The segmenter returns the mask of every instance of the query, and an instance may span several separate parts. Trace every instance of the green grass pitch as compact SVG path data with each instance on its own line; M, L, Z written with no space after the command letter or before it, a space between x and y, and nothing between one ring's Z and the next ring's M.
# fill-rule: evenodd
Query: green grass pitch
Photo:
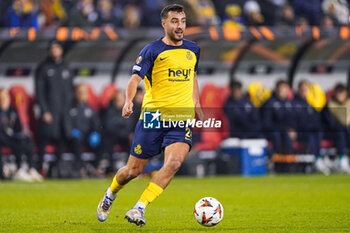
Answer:
M15 182L0 182L0 232L77 232L81 233L92 232L239 232L350 232L350 175L332 175L328 177L320 175L299 176L272 176L257 178L227 177L205 178L201 179L176 177L162 195L146 209L147 225L141 228L129 223L123 219L125 212L134 205L147 183L148 179L139 179L132 182L119 194L109 217L103 224L96 219L96 207L106 188L110 185L110 180L102 180L46 181L42 183L31 184ZM224 217L222 222L216 226L209 228L203 227L196 222L193 216L193 206L200 198L210 196L217 198L222 204L224 208Z

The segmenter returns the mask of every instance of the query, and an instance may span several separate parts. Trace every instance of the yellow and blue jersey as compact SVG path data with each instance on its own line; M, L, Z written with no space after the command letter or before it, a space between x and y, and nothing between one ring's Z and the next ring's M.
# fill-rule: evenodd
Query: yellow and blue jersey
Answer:
M165 115L171 116L180 114L187 115L190 108L190 115L194 116L193 89L194 75L197 70L200 51L199 46L195 43L187 40L183 40L183 44L179 46L166 45L160 38L144 47L138 56L132 70L132 74L137 74L144 79L146 92L144 98L142 106L142 112L146 111L159 110L162 114L162 119L164 119ZM186 109L184 113L179 109ZM143 114L141 114L140 118L142 120Z

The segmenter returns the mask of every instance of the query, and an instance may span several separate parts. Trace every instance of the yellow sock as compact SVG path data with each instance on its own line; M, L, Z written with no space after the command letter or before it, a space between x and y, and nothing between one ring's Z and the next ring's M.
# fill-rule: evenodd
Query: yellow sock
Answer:
M112 183L110 187L111 193L115 194L119 192L124 186L125 185L121 185L117 182L116 175L115 175L113 179Z
M163 192L163 188L162 188L156 184L150 181L145 190L142 194L139 200L139 202L141 202L145 204L145 206L146 206L153 201Z

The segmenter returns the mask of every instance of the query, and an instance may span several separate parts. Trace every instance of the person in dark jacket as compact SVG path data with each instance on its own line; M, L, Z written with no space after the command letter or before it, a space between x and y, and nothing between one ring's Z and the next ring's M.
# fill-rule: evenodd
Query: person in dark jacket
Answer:
M228 119L230 127L230 137L243 138L261 138L261 122L258 111L248 98L244 98L243 94L242 85L239 81L235 81L230 84L230 95L227 100L224 106L224 111Z
M99 27L108 25L116 27L118 27L122 26L122 21L123 13L120 6L117 3L115 7L113 3L111 0L99 0L98 3L98 8L97 12L98 16L96 23L96 26L100 26Z
M46 145L51 141L55 144L56 148L55 152L56 156L55 165L57 165L63 151L65 142L70 136L71 132L71 124L68 113L71 105L74 91L73 86L73 75L68 66L63 60L63 48L61 44L55 41L49 44L49 58L39 65L35 77L35 93L38 104L40 108L41 116L38 126L39 142L39 158L42 159L45 152Z
M350 165L349 161L350 145L349 140L350 142L350 117L349 119L350 111L350 100L348 97L348 90L344 84L337 84L334 89L334 93L332 98L328 102L327 106L332 130L335 133L334 138L335 145L337 149L337 153L339 158L339 164L338 171L343 172L350 174Z
M98 18L98 14L95 8L94 1L92 0L79 0L77 1L73 1L76 2L75 6L71 7L69 11L68 24L69 27L94 27Z
M123 151L129 152L130 148L130 138L132 126L132 121L128 119L124 119L122 116L122 109L124 105L125 97L124 91L118 90L115 94L111 101L109 106L104 110L101 117L102 129L101 156L101 160L106 158L109 162L109 166L111 165L113 152L114 152L114 145L119 145Z
M297 94L294 98L293 102L293 106L295 113L295 119L297 135L298 140L303 143L306 148L307 152L313 154L318 157L320 154L321 130L322 124L321 109L315 109L308 103L306 98L309 90L308 82L304 81L300 81L298 85L298 89Z
M99 121L97 116L94 111L87 102L88 100L88 86L85 84L79 84L76 88L76 99L74 104L70 110L69 115L71 119L72 125L72 130L71 149L75 156L80 173L82 177L86 177L86 170L84 166L81 158L82 150L84 146L88 147L91 151L95 151L99 145L100 141L100 134L98 133Z
M275 92L271 98L266 101L262 108L262 112L263 126L265 132L268 139L272 141L274 151L281 153L288 153L292 152L293 148L293 141L296 137L294 114L292 105L292 101L288 99L289 91L289 86L286 81L279 80L276 85Z
M271 0L260 0L259 2L258 0L261 10L261 12L264 18L264 25L270 26L274 26L276 22L276 18L277 12L281 11L280 10L275 3Z
M294 0L293 2L293 6L296 17L302 17L306 18L309 24L312 25L319 25L323 16L322 9L321 4L322 6L322 1L320 0L307 0L309 1L301 0Z
M17 169L18 169L14 179L16 179L29 182L34 181L42 181L42 177L33 166L33 144L31 138L25 134L18 114L16 110L10 106L10 97L9 92L5 89L0 89L0 171L2 176L2 169L3 167L1 161L2 160L1 151L2 147L9 147L12 151L16 158ZM29 168L29 170L22 167L22 155L26 155Z

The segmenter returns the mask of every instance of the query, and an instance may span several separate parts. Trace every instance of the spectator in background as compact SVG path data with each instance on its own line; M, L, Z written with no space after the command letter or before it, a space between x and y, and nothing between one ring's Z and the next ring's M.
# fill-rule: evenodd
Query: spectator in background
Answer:
M334 22L332 18L328 16L327 16L323 17L323 18L321 22L321 27L325 29L330 29L334 28Z
M65 11L66 11L68 15L69 17L69 12L71 8L75 7L77 1L75 0L61 0L62 5Z
M147 0L143 0L142 3L142 8L144 12L144 14L142 14L141 26L152 27L159 27L160 25L159 21L161 10L165 5L163 0L155 0L151 1Z
M16 110L10 106L10 97L9 92L5 89L0 89L0 160L2 160L1 149L5 146L11 148L12 151L16 158L17 170L15 177L15 179L28 182L37 181L42 181L42 177L33 166L33 144L31 139L24 133L22 125L18 114ZM22 155L26 155L28 164L29 166L29 170L26 170L22 165ZM2 174L2 164L0 161L0 170Z
M38 20L38 16L33 2L32 0L15 0L11 6L10 6L5 14L3 21L4 21L4 26L9 27L17 27L28 28L30 27L39 28Z
M306 28L310 26L307 19L304 17L300 17L298 18L297 18L296 22L296 26L298 26Z
M292 1L290 0L271 0L278 8L282 8L287 5Z
M194 26L204 26L213 25L219 23L219 21L215 13L215 8L213 3L209 0L203 0L205 1L197 0L167 0L167 4L180 4L184 6L184 10L186 13L186 23L187 27ZM215 22L212 25L211 22Z
M303 17L307 19L309 25L319 25L323 16L321 6L321 0L306 0L308 1L302 0L294 0L293 2L293 6L295 14L298 17Z
M281 153L291 153L293 150L293 142L296 138L295 123L294 114L292 105L292 101L288 99L290 91L290 87L286 81L281 80L276 83L275 92L272 97L270 97L262 107L262 112L263 128L265 131L268 139L272 141L274 151Z
M227 14L226 9L226 7L232 5L236 5L240 7L242 9L243 6L246 0L222 0L218 1L213 1L213 3L215 6L217 15L222 19L224 20Z
M93 3L93 0L79 0L74 7L71 8L69 12L68 26L75 27L91 27L95 26L98 16L97 12Z
M123 12L124 12L123 19L123 26L128 29L137 28L140 26L142 14L141 16L141 10L138 5L134 4L128 4L124 7Z
M69 110L71 106L74 92L73 85L73 75L68 66L63 60L63 47L59 42L55 41L50 43L48 51L49 57L42 63L38 67L35 76L35 95L40 108L41 116L38 126L39 142L39 158L42 160L46 151L46 147L51 140L55 145L55 151L56 159L53 165L57 167L60 158L64 149L65 141L71 136L71 126L69 116Z
M248 98L244 98L242 84L237 81L233 81L230 85L230 95L227 100L224 106L224 111L228 119L230 127L230 137L241 138L262 138L261 129L261 120L258 111Z
M260 6L261 12L264 18L264 25L271 26L275 25L276 21L277 12L279 11L278 7L274 4L272 0L262 0L258 1Z
M290 26L295 26L296 22L295 21L295 17L293 9L290 5L286 5L282 8L281 13L281 15L279 20L278 21L277 25Z
M324 14L328 15L329 16L339 25L349 25L349 15L350 17L349 10L349 5L346 0L323 0L322 7Z
M129 153L130 149L130 141L129 137L131 132L132 124L131 126L131 121L122 117L122 109L124 105L125 99L125 95L124 91L118 90L115 94L111 101L109 106L102 112L101 116L102 130L102 134L101 153L100 159L109 160L108 165L107 171L111 169L113 152L114 152L114 146L119 145L122 150Z
M219 24L219 20L216 14L216 11L214 5L211 0L187 0L188 4L189 3L193 10L196 16L196 25L199 26L208 26L215 25Z
M230 4L226 6L225 10L226 14L223 20L223 26L224 28L235 29L242 31L243 31L245 27L245 23L243 18L241 15L242 11L240 6L235 4Z
M82 178L86 178L87 172L82 160L82 151L84 146L87 147L96 154L96 149L100 143L100 134L98 133L99 121L95 113L88 103L88 86L85 84L79 84L76 88L75 96L75 100L73 105L69 112L69 114L72 124L72 132L71 147L76 159L76 163L79 170Z
M261 13L261 9L258 3L254 0L248 0L244 5L243 9L246 23L249 26L258 26L263 24L264 22L264 18L262 14Z
M60 26L64 24L66 22L67 18L67 14L61 2L61 0L40 0L40 4L42 11L41 17L43 22L41 24L46 27L55 26Z
M348 92L344 84L337 84L334 89L334 93L332 99L328 103L328 109L330 114L334 121L333 128L336 135L334 140L336 145L338 156L339 154L340 166L340 171L350 173L350 168L348 156L350 145L350 101L348 97Z
M102 26L109 25L117 27L120 27L122 24L122 14L123 14L120 6L116 7L117 6L113 6L113 4L111 0L99 0L97 9L98 17L96 24L96 26Z
M307 101L307 95L309 91L309 85L307 81L300 81L298 85L298 90L296 95L293 101L293 106L295 113L295 119L297 135L298 141L304 145L306 152L314 155L317 157L317 161L316 165L317 169L326 174L329 174L329 169L321 165L322 159L320 156L321 133L322 125L321 109L314 109Z
M3 0L1 1L0 2L0 27L4 27L5 26L3 21L5 20L3 16L5 16L5 14L9 8L12 4L12 0Z

